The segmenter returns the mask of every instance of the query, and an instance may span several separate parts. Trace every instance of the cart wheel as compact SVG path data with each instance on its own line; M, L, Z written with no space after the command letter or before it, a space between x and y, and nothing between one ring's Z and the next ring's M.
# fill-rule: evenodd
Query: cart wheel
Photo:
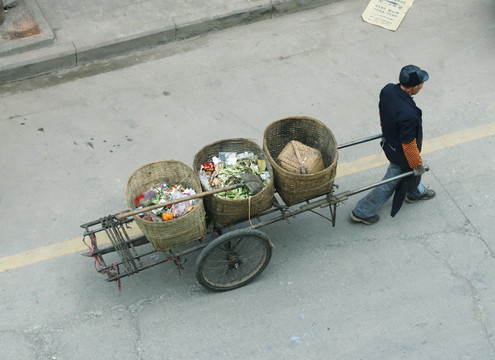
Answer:
M196 277L199 283L210 290L219 291L225 291L234 289L243 286L252 280L264 270L270 260L272 252L272 248L269 240L266 234L258 230L248 228L229 232L217 238L204 248L197 258L195 266Z

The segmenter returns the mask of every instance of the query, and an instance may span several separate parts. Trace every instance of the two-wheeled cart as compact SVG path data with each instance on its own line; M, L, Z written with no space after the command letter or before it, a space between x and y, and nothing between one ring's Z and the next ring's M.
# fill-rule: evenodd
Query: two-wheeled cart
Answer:
M135 220L131 218L119 219L119 213L80 225L85 230L83 240L89 248L89 252L82 254L94 259L97 272L107 275L106 281L111 282L115 281L120 285L121 279L165 262L174 262L181 270L183 256L193 252L200 251L195 263L195 273L198 283L211 290L218 291L230 290L243 286L258 276L268 264L272 255L272 245L268 236L260 228L279 221L285 221L299 214L310 211L326 218L335 226L337 205L351 196L390 182L399 180L413 175L412 170L395 177L369 185L353 191L346 191L336 194L332 192L289 206L285 205L274 196L271 208L245 220L223 227L219 227L209 224L207 233L196 241L184 245L180 245L163 253L165 256L161 259L157 259L157 250L148 246L144 252L138 253L139 247L150 243L144 234L128 236L128 225ZM381 134L340 145L338 150L380 138ZM98 246L97 235L103 231L111 244L101 248ZM314 209L329 207L330 217L323 216ZM104 261L107 255L114 253L118 254L118 260L110 262ZM90 243L86 243L86 238L90 238Z

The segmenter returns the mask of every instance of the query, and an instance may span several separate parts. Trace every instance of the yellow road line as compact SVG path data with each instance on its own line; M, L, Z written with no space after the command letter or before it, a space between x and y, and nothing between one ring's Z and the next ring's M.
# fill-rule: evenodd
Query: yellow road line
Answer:
M81 242L82 238L76 238L12 255L0 258L0 272L13 269L32 264L42 261L77 252L87 250L86 246ZM495 134L495 122L437 137L424 142L422 155L468 142L487 137ZM341 177L380 166L389 163L384 155L382 153L365 157L350 162L338 164L337 177ZM103 231L97 235L99 245L108 244L110 241ZM137 226L133 226L128 232L130 236L139 235L140 231Z
M495 122L483 125L437 137L423 142L422 155L423 155L454 146L486 137L491 136L495 134ZM346 163L339 163L337 169L337 177L341 177L387 164L389 163L382 151L379 154L368 156Z
M42 261L81 251L88 250L88 248L84 244L81 237L56 243L46 246L34 249L8 256L0 258L0 272L36 263ZM104 245L111 242L104 232L97 233L98 245ZM128 234L131 237L142 233L137 226L132 226L132 228L127 230ZM90 243L89 237L87 237L86 242Z
M425 141L423 145L422 154L426 154L453 146L472 141L487 137L495 134L495 122L494 122L464 130L459 131L445 135L437 137L428 141Z
M380 154L372 155L357 159L353 161L345 163L338 163L336 177L341 177L380 166L388 163L388 160L382 152Z

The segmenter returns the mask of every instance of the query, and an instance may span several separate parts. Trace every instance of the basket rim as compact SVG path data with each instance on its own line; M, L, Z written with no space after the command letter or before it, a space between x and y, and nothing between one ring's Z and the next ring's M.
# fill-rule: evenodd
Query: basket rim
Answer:
M263 137L263 144L264 152L272 166L275 169L283 175L287 176L303 178L307 179L320 177L322 173L330 171L337 165L338 157L338 149L337 145L336 140L331 130L321 121L311 117L307 116L291 116L282 119L276 120L269 124L265 129ZM333 160L331 164L319 172L311 174L301 174L288 171L281 167L272 156L267 145L267 131L277 123L289 120L291 119L306 120L317 123L328 131L328 133L331 137L335 146L335 155Z
M186 167L190 167L182 161L170 159L171 160L159 160L148 163L141 166L139 168L132 172L132 173L129 177L127 183L128 183L133 176L144 168L151 165L163 163L173 163L180 164Z
M203 146L200 150L197 151L195 156L196 159L196 155L197 155L201 153L206 149L210 147L225 143L236 141L246 141L252 143L252 144L257 146L263 153L263 150L260 146L254 139L244 138L229 138L225 139L221 139Z

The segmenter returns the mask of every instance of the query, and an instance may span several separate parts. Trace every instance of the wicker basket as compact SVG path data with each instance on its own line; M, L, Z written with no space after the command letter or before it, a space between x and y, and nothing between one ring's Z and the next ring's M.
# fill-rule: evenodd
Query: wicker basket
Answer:
M308 117L289 117L273 122L265 129L263 143L263 148L266 155L273 168L275 175L275 188L282 199L287 205L291 205L331 192L336 174L338 156L337 145L334 137L331 131L321 122L315 119ZM275 160L288 143L293 140L298 141L306 145L319 150L321 153L324 165L324 170L313 174L300 174L283 169Z
M134 215L134 218L137 224L151 244L159 251L166 251L172 248L195 240L199 240L206 232L205 210L204 209L203 199L199 198L196 206L189 213L169 221L159 222L151 222ZM135 208L134 201L135 197L151 187L159 186L163 182L172 185L181 184L185 187L194 189L198 193L202 192L200 181L198 175L188 166L182 162L171 160L164 160L151 163L143 166L135 171L128 180L126 194L127 204L130 209Z
M273 171L269 162L267 160L267 168L270 173L270 182L258 193L247 199L236 199L236 200L220 198L214 195L205 197L205 203L206 211L210 221L216 226L222 226L234 223L248 218L270 208L273 204L274 188ZM212 159L213 156L218 156L219 152L235 152L239 153L247 151L253 153L262 159L266 160L266 156L258 145L254 142L247 139L238 138L232 139L221 140L204 147L194 156L193 168L198 172L202 164Z

